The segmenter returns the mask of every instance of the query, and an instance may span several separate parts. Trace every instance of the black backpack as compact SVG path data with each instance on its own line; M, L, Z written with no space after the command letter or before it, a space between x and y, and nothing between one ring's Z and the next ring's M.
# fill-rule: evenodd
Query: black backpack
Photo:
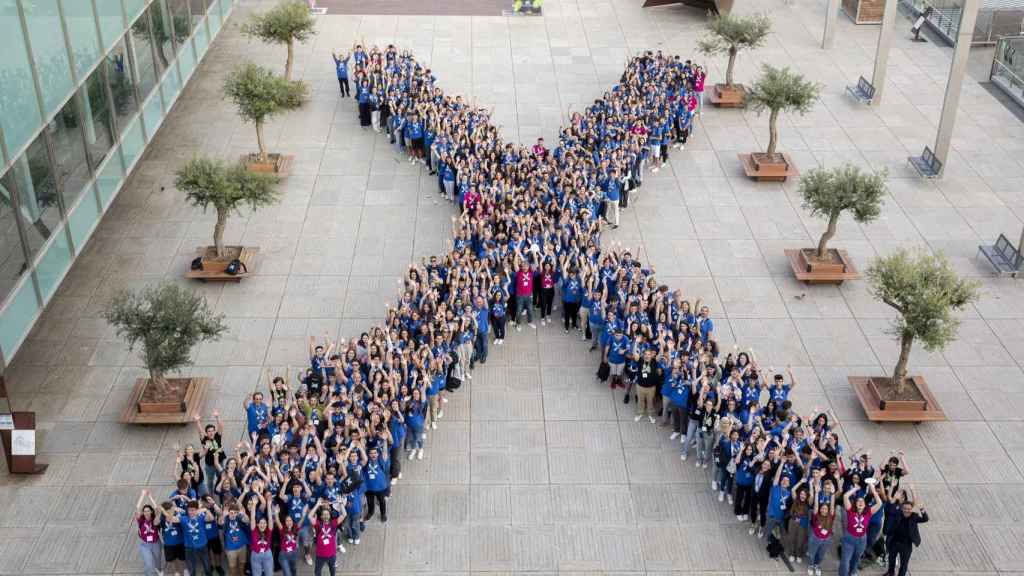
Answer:
M198 271L203 270L202 258L201 256L193 259L190 266L192 271Z
M233 276L238 274L243 271L247 273L247 268L243 262L236 258L231 261L225 269L225 273Z

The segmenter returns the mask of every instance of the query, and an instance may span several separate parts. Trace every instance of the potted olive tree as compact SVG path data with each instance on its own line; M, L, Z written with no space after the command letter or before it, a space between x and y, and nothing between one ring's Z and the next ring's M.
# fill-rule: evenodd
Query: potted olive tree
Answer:
M743 16L723 13L712 18L707 25L707 34L698 41L698 51L709 56L728 54L728 62L726 70L725 83L717 83L709 92L709 101L716 106L725 107L741 107L745 105L746 91L743 85L734 83L734 70L737 56L740 51L757 48L764 44L771 29L771 20L766 14L758 14Z
M191 364L191 349L199 343L218 339L227 328L221 315L214 314L203 296L170 282L164 283L138 291L120 290L108 301L103 311L103 318L116 328L117 335L126 341L131 350L140 345L143 362L149 373L149 378L138 378L129 403L121 420L130 423L149 424L188 423L200 410L210 379L198 377L168 378L169 374Z
M945 420L945 415L921 376L907 376L907 366L914 341L921 341L928 352L940 351L956 338L960 322L954 314L978 298L979 282L959 277L942 254L935 255L922 251L914 253L902 249L876 260L866 272L873 296L898 312L889 331L900 343L900 352L890 377L848 377L868 417L875 421L906 421Z
M762 74L748 94L748 102L758 114L769 110L769 141L765 153L741 154L739 156L747 176L762 181L784 181L798 172L787 154L777 153L778 135L778 121L780 113L784 111L793 111L804 114L811 109L820 91L820 85L814 82L805 80L803 76L793 72L788 68L777 68L764 64Z
M296 42L304 42L316 33L315 26L315 21L306 2L299 0L283 0L278 5L263 13L256 13L250 16L249 22L242 26L243 33L271 44L284 44L287 48L287 56L284 75L285 80L291 81L294 61L294 48Z
M845 212L849 212L857 223L867 223L874 220L880 215L885 193L885 173L878 174L861 170L852 164L846 164L832 169L815 168L801 176L799 186L803 208L809 211L812 216L827 218L827 225L818 242L817 248L790 249L784 250L796 277L800 280L811 284L824 283L841 284L844 280L857 279L859 275L846 250L828 249L828 242L835 236L841 215Z
M281 176L288 174L293 156L267 152L264 130L265 121L285 111L298 108L306 98L308 88L302 83L292 83L253 63L249 62L239 66L230 73L224 83L224 95L235 104L242 119L255 125L259 152L255 154L244 155L241 160L248 170L259 172L274 172Z
M176 172L175 185L192 205L206 210L212 207L216 212L216 221L213 233L213 246L199 248L199 266L193 266L186 276L191 278L212 279L239 279L250 271L251 261L258 249L239 246L225 246L223 237L229 215L246 205L253 210L276 203L280 196L277 186L279 179L275 175L249 171L240 165L227 166L223 161L210 158L196 157L189 161ZM242 266L233 275L226 272L228 265L237 258Z

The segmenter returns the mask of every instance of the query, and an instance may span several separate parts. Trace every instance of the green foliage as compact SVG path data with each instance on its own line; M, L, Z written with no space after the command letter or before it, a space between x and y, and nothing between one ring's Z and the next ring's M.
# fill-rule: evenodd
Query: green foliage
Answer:
M298 0L285 0L266 12L253 14L248 22L242 26L243 33L268 43L287 44L293 41L304 42L316 33L315 26L315 21L306 3Z
M885 173L879 174L864 171L848 163L831 169L819 168L811 169L801 176L799 190L802 200L802 207L808 210L811 215L830 219L840 216L842 212L850 212L856 222L865 223L875 220L880 214L885 194Z
M191 204L205 210L211 206L220 211L228 212L237 210L243 203L253 209L273 204L279 200L280 193L276 186L279 181L278 177L271 174L250 172L240 165L227 166L224 162L212 158L196 157L189 161L176 172L175 186L184 193Z
M707 26L708 35L698 40L697 46L700 52L707 55L715 55L760 47L764 44L771 29L771 19L765 14L757 14L746 16L724 14L713 17Z
M224 84L224 95L235 104L241 117L248 122L261 123L273 116L284 111L298 108L306 98L307 88L305 84L290 82L267 69L250 62L239 66L229 74Z
M191 349L198 343L217 339L227 328L222 315L215 315L203 296L170 282L164 283L138 291L124 289L116 293L103 310L103 317L117 329L118 336L125 339L131 349L141 345L144 362L154 380L161 380L164 374L191 364Z
M791 110L804 114L811 109L819 94L822 85L812 81L805 80L803 76L791 71L788 67L776 68L766 64L762 70L762 74L750 91L747 101L753 108L755 112L760 113L766 109L773 112Z
M926 350L933 352L940 350L955 339L960 322L951 313L961 310L979 297L979 282L959 277L942 254L934 255L921 251L914 254L902 249L890 255L879 258L869 267L866 274L874 296L899 312L900 316L893 321L889 333L902 340L920 339Z

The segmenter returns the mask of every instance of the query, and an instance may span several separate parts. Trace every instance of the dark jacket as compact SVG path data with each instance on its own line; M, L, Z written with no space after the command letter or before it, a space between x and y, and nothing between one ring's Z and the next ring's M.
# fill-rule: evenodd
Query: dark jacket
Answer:
M929 518L927 512L921 511L920 513L914 512L909 517L905 517L902 513L895 518L895 522L892 533L892 537L895 538L905 529L912 543L916 546L920 546L921 540L919 525L928 522Z

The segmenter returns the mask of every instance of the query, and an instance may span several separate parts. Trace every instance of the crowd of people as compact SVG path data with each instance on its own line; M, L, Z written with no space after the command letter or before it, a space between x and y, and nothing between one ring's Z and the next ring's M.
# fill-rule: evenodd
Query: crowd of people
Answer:
M232 450L225 445L219 413L207 425L196 419L198 442L179 451L175 491L158 502L146 490L140 495L137 517L139 544L147 575L170 572L268 575L278 569L291 576L302 562L335 575L337 554L358 545L367 521L386 522L391 486L401 480L403 462L423 459L428 437L443 419L447 397L471 380L474 365L487 362L489 345L503 345L507 328L537 330L555 322L556 300L563 330L591 343L599 379L636 406L636 421L660 422L669 438L679 440L682 461L696 448L695 466L709 468L711 488L773 555L807 567L808 576L820 575L822 560L837 540L840 576L855 576L862 561L877 560L905 576L911 551L921 541L917 525L928 520L918 497L905 481L910 471L901 453L893 453L877 471L865 450L843 450L831 411L798 414L790 400L797 378L762 367L751 351L720 350L710 309L657 282L654 271L629 252L601 246L602 230L618 226L619 212L639 190L645 171L660 169L674 149L684 147L698 111L705 74L699 65L655 51L633 56L616 86L570 120L552 151L540 140L530 148L503 142L487 111L442 93L430 72L406 52L356 45L350 53L333 55L343 98L352 79L362 127L386 133L396 148L437 176L438 190L458 208L450 251L409 267L399 296L382 324L352 340L310 339L310 363L297 374L266 374L266 390L257 389L245 400L246 435Z

